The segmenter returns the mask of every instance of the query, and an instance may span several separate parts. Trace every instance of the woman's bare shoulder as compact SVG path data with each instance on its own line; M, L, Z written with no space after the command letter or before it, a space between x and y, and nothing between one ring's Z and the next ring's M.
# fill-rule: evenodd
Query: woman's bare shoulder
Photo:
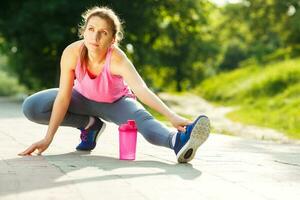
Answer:
M118 47L119 46L114 45L113 47L112 56L112 62L116 63L120 63L126 61L124 60L128 59L126 55L123 50Z
M76 41L68 45L65 49L67 51L72 54L76 57L78 57L80 54L81 49L83 44L83 40L80 40Z
M78 40L80 41L76 41L68 45L64 50L62 56L62 64L63 62L65 66L66 64L66 67L70 67L71 69L75 69L76 64L79 58L81 49L83 42L82 40Z
M111 62L111 68L110 66L112 74L119 75L123 74L120 72L122 71L126 68L127 68L126 66L132 65L131 62L123 50L116 46L115 45L112 53Z

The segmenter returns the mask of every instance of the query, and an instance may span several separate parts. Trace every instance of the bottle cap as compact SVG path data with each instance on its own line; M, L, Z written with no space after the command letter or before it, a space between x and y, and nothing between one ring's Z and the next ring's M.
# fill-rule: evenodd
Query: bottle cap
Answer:
M128 120L127 123L131 126L136 126L135 120Z
M129 130L133 131L137 131L136 123L135 120L128 120L126 124L121 124L119 127L119 131L129 131Z

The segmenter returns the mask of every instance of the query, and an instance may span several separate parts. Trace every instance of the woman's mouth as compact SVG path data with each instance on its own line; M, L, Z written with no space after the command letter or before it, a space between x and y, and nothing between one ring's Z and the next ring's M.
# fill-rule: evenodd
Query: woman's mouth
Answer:
M99 44L91 43L89 44L94 47L99 47Z

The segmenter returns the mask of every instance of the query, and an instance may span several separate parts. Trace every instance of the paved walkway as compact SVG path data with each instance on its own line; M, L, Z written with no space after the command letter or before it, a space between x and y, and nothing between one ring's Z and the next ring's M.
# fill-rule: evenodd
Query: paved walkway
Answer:
M110 123L99 140L97 148L91 153L81 153L73 150L79 141L79 134L76 129L61 127L50 147L43 156L20 157L16 155L33 142L43 137L47 127L27 121L20 112L20 103L0 99L0 200L65 199L75 200L80 199L128 199L135 200L148 199L152 200L167 199L242 199L257 200L284 199L295 200L300 198L300 146L296 144L282 144L238 138L239 137L212 134L206 143L201 146L194 160L189 164L177 164L174 153L166 148L154 146L146 142L140 135L138 136L137 157L136 161L118 161L118 142L117 127Z

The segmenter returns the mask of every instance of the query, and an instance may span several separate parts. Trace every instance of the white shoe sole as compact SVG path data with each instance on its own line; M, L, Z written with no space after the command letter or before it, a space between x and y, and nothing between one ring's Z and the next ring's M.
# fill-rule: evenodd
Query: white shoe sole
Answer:
M204 143L207 139L209 135L210 129L210 123L208 118L206 117L201 117L196 123L191 133L189 141L184 145L178 153L177 155L177 159L179 163L186 163L190 161L194 158L196 152L199 146Z
M104 121L103 124L98 134L97 135L95 141L97 145L97 142L99 138L99 137L104 131L106 127L106 123Z

